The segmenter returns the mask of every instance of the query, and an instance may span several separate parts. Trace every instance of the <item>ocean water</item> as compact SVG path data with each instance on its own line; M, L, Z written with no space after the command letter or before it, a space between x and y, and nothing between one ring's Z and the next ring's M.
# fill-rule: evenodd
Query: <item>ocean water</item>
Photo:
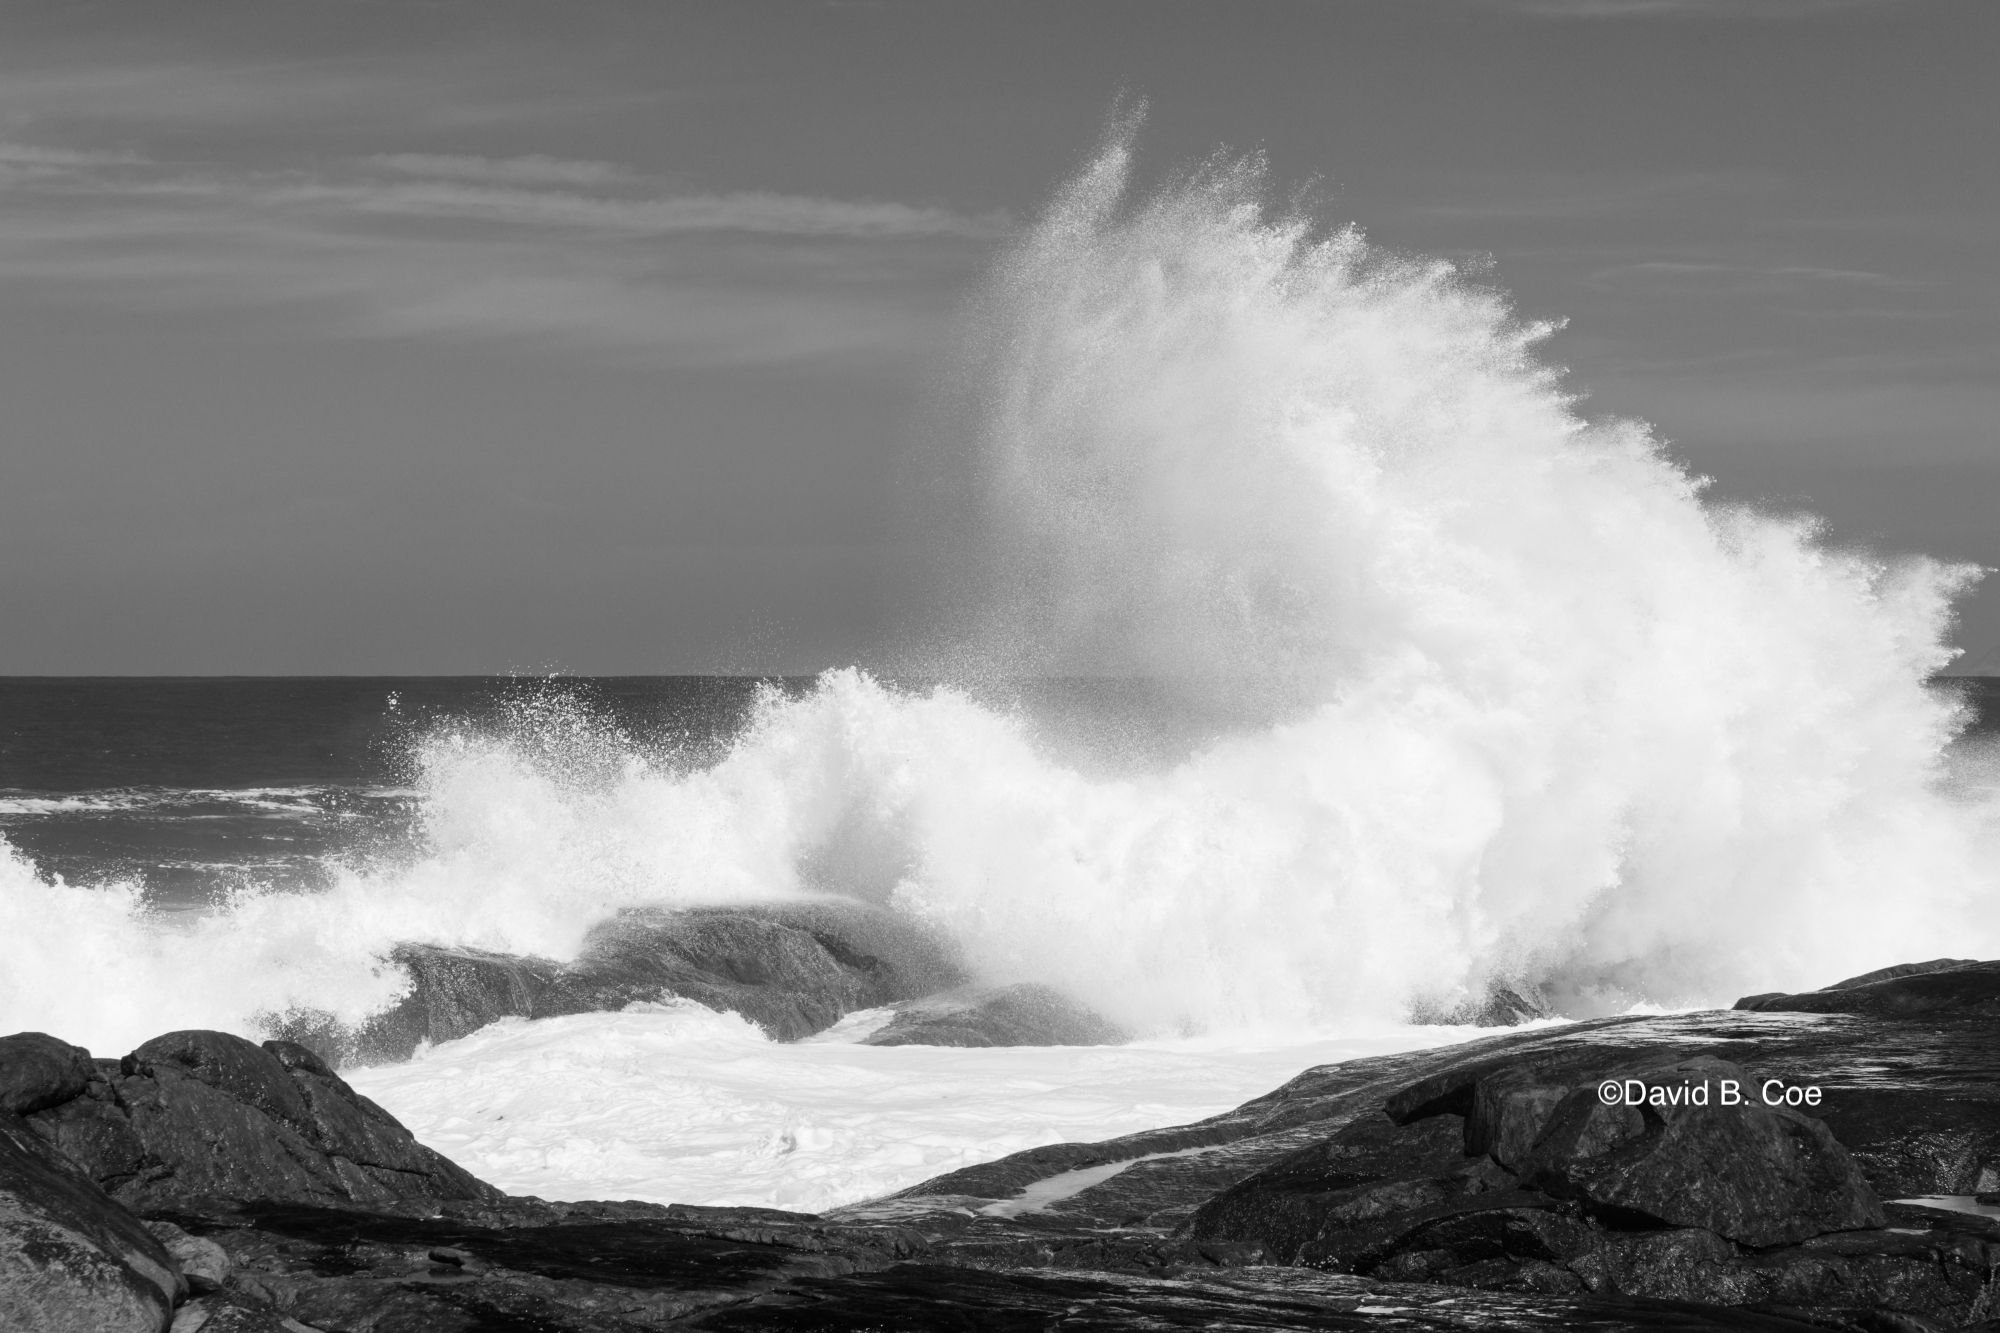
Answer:
M0 834L45 872L77 883L138 883L150 910L164 912L211 909L244 889L325 889L339 866L394 856L411 844L421 812L415 748L424 732L442 724L496 728L513 714L560 698L661 753L676 752L693 759L729 739L754 707L759 681L716 677L606 678L560 683L514 678L0 678ZM774 688L801 692L809 681L773 681Z
M843 1033L778 1048L734 1020L677 1009L510 1025L354 1079L477 1172L543 1191L746 1202L840 1203L1031 1141L1091 1136L1225 1108L1329 1053L1464 1035L1414 1024L1507 985L1537 991L1565 1016L1714 1004L1937 955L2000 955L2000 745L1979 725L1991 686L1942 683L1953 604L1978 571L1830 546L1810 518L1713 503L1646 425L1591 415L1502 295L1446 263L1397 255L1278 206L1256 160L1216 159L1146 192L1132 186L1127 124L992 269L966 314L966 341L915 491L941 540L922 624L881 660L799 681L14 681L0 689L0 925L13 943L0 984L0 1028L42 1028L109 1054L178 1026L259 1033L297 1009L357 1024L408 986L386 955L407 939L568 958L593 923L622 909L840 895L911 915L949 936L981 979L1055 985L1136 1033L1134 1046L1107 1051L879 1052Z
M564 827L539 801L604 822L648 774L711 772L776 718L843 700L908 700L880 684L838 674L824 681L705 678L551 679L0 679L0 833L11 850L6 921L49 935L42 909L83 901L121 913L107 938L77 936L109 914L71 916L66 976L30 957L8 977L0 1028L45 1027L111 1054L170 1027L206 1022L254 1035L277 1002L231 1011L226 990L208 990L205 1008L179 1011L169 994L199 990L211 970L244 984L241 962L173 947L193 937L225 951L244 941L212 923L325 896L369 879L413 885L465 823L516 827L514 838L556 837ZM354 1084L474 1173L512 1191L562 1199L607 1197L816 1210L862 1201L1010 1151L1194 1120L1239 1105L1314 1064L1469 1039L1477 1029L1376 1020L1190 1034L1157 1030L1128 1045L1077 1049L961 1050L859 1045L887 1013L865 1010L804 1044L776 1044L739 1017L671 1002L614 1014L506 1021L401 1064L346 1071ZM1105 771L1158 762L1120 741L1158 701L1128 681L1060 681L993 692L982 707ZM1980 710L1973 735L2000 728L2000 681L1953 682ZM136 948L156 990L121 982L120 947ZM307 987L292 998L326 1003ZM506 773L482 772L499 755Z

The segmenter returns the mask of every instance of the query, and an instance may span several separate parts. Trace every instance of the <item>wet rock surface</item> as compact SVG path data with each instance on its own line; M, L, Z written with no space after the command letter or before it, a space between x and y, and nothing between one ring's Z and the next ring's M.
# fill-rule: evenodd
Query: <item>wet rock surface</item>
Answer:
M1115 1024L1047 986L1029 983L1003 987L967 987L899 1004L892 1021L866 1038L865 1045L926 1045L966 1047L1090 1045L1113 1044L1128 1038Z
M70 1330L110 1333L161 1328L187 1287L173 1258L130 1212L109 1199L79 1170L45 1145L18 1116L0 1110L0 1327L15 1332Z
M253 1043L226 1033L174 1032L147 1042L116 1064L93 1065L93 1077L75 1097L26 1116L26 1125L118 1202L142 1213L213 1199L249 1198L420 1209L447 1200L498 1198L500 1193L418 1142L392 1116L354 1091L310 1051L287 1042Z
M1746 997L1736 1002L1736 1009L1757 1012L1840 1013L1889 1018L1919 1018L1932 1015L2000 1017L2000 963L1945 959L1919 964L1907 964L1843 981L1818 991L1796 994L1773 993Z
M948 946L905 919L858 902L826 899L754 907L624 912L592 930L579 956L570 963L427 944L399 945L389 960L412 979L409 995L357 1032L313 1015L294 1015L279 1026L281 1034L315 1051L332 1066L406 1059L421 1043L454 1040L506 1016L539 1017L618 1010L632 1003L680 998L743 1015L777 1040L791 1041L822 1031L850 1012L933 996L966 980Z
M251 1208L180 1221L228 1252L235 1267L222 1300L244 1313L267 1311L311 1329L562 1330L917 1330L1201 1328L1374 1328L1799 1329L1798 1321L1686 1302L1486 1292L1472 1305L1460 1289L1271 1267L1179 1270L1156 1274L987 1268L904 1256L922 1239L761 1210L664 1208L641 1205L552 1205L520 1201L479 1215L412 1219L331 1210Z
M97 1072L88 1052L44 1033L26 1032L0 1038L0 1111L22 1116L64 1102L81 1094Z
M169 1299L180 1299L175 1329L238 1330L728 1330L1264 1328L1923 1329L2000 1327L2000 1224L1974 1196L2000 1190L2000 1029L1984 1009L1982 969L1953 964L1856 979L1844 992L1929 986L1922 1009L1870 999L1856 1012L1735 1011L1601 1020L1507 1032L1460 1046L1309 1069L1276 1091L1212 1119L1092 1144L1055 1144L941 1176L893 1197L824 1213L512 1199L444 1169L303 1046L176 1032L109 1063L45 1037L0 1040L0 1089L33 1111L0 1114L0 1163L24 1180L38 1171L127 1226L83 1235L107 1260L91 1291L136 1293L126 1328L163 1328ZM904 1013L961 1023L992 995L966 992ZM121 1245L140 1248L159 1273L149 1307ZM407 1187L392 1198L368 1195L386 1170Z
M895 1220L929 1237L931 1261L1187 1277L1203 1271L1268 1272L1273 1264L1474 1291L1469 1312L1500 1292L1521 1298L1682 1300L1835 1328L1969 1327L2000 1316L1992 1274L2000 1256L2000 1228L1990 1218L1893 1202L1918 1195L1972 1196L2000 1168L2000 1030L1975 1013L1921 1020L1721 1012L1587 1022L1499 1036L1446 1050L1365 1060L1308 1072L1271 1095L1208 1122L1090 1145L1055 1145L941 1177L892 1200L843 1211L849 1219ZM1661 1090L1661 1105L1605 1106L1597 1087L1608 1080ZM1821 1089L1816 1107L1784 1105L1809 1087ZM1741 1105L1717 1105L1723 1080L1734 1082ZM1690 1104L1691 1089L1706 1083L1708 1106Z
M1596 1087L1577 1088L1551 1107L1518 1165L1524 1180L1556 1197L1576 1199L1601 1212L1616 1210L1669 1226L1704 1229L1751 1246L1765 1246L1885 1224L1880 1202L1858 1168L1823 1123L1789 1107L1762 1105L1752 1076L1739 1066L1708 1055L1667 1065L1604 1071L1621 1086L1663 1091L1654 1104L1605 1105ZM1732 1087L1746 1104L1717 1104Z

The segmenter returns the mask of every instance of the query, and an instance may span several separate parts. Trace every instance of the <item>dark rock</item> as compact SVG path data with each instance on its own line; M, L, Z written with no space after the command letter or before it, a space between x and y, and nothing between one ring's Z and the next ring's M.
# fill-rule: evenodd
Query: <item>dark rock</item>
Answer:
M310 1114L284 1063L270 1052L242 1038L212 1031L186 1030L166 1034L142 1044L121 1061L121 1075L156 1080L169 1075L188 1077L234 1100L303 1131L310 1127Z
M552 1012L581 1012L674 995L745 1016L778 1040L795 1040L823 1030L850 1012L917 998L960 983L964 979L943 940L906 918L859 903L829 899L741 908L625 913L593 931L579 959L559 974L552 987Z
M1482 997L1453 1004L1420 1003L1412 1008L1411 1021L1425 1024L1509 1027L1533 1020L1556 1017L1555 1009L1535 987L1495 982L1488 986Z
M1738 999L1734 1008L1746 1011L1868 1015L1881 1018L1909 1018L1939 1016L2000 1017L2000 961L1963 961L1943 959L1927 963L1902 965L1846 980L1825 989L1801 994L1764 994Z
M1991 1148L2000 1129L2000 1047L1984 1019L1910 1021L1722 1012L1591 1021L1497 1036L1459 1046L1308 1070L1282 1088L1211 1121L1091 1144L1051 1145L945 1175L888 1200L835 1211L827 1220L915 1233L922 1244L908 1251L930 1263L1162 1274L1277 1261L1424 1280L1492 1294L1557 1297L1595 1282L1598 1295L1781 1302L1804 1317L1856 1328L1853 1311L1956 1326L1971 1319L1985 1273L1974 1241L1915 1227L1891 1204L1894 1227L1883 1229L1860 1180L1890 1196L1970 1192L1979 1178L2000 1180ZM1733 1064L1744 1095L1759 1099L1736 1126L1687 1126L1668 1138L1669 1113L1637 1111L1640 1134L1597 1153L1571 1125L1566 1155L1581 1179L1604 1167L1602 1203L1557 1172L1567 1200L1533 1187L1536 1148L1571 1095L1594 1100L1601 1077L1660 1074L1697 1057L1673 1079L1721 1078ZM1660 1153L1659 1166L1687 1186L1666 1199L1614 1194L1619 1153ZM1760 1104L1763 1079L1823 1089L1812 1118ZM1715 1221L1754 1238L1862 1226L1763 1246L1735 1242L1705 1226L1670 1226L1634 1202L1690 1222ZM1707 1153L1716 1153L1721 1183L1695 1178Z
M1899 964L1879 969L1834 983L1821 989L1830 990L1851 989L1881 981L1975 965L1980 960L1942 958L1926 962Z
M336 1033L332 1044L313 1032L292 1032L300 1044L317 1050L335 1064L376 1064L407 1058L420 1044L455 1040L506 1016L534 1016L552 1010L542 1001L560 966L548 960L518 957L478 950L406 943L392 950L390 961L409 976L412 990L404 999L353 1034Z
M924 1330L928 1333L1107 1333L1133 1329L1320 1330L1576 1330L1586 1333L1637 1333L1641 1330L1738 1330L1742 1333L1806 1333L1812 1326L1782 1317L1694 1304L1491 1291L1470 1298L1466 1289L1263 1267L1170 1278L1102 1273L991 1271L912 1263L838 1279L805 1279L756 1301L699 1317L689 1327L720 1333L873 1333L880 1330Z
M1483 1061L1469 1061L1447 1067L1396 1092L1384 1102L1382 1110L1395 1124L1408 1124L1441 1115L1471 1116L1474 1112L1476 1091L1481 1080L1513 1068L1514 1062L1509 1056L1497 1056Z
M1848 1151L1881 1198L1889 1199L1926 1195L1965 1195L2000 1186L2000 1108L1992 1100L1953 1095L1951 1090L1892 1084L1844 1088L1816 1113Z
M172 1222L155 1220L145 1223L146 1230L162 1245L181 1272L190 1291L197 1295L211 1293L222 1288L232 1267L228 1255L215 1242L191 1235Z
M156 1333L166 1327L174 1304L188 1290L167 1251L127 1212L41 1142L18 1116L0 1111L0 1327L14 1333Z
M1757 1274L1743 1265L1739 1247L1711 1231L1689 1228L1606 1237L1588 1253L1575 1257L1568 1267L1582 1278L1591 1291L1736 1305L1749 1303L1762 1292Z
M763 915L736 911L698 910L678 913L626 914L594 932L582 956L553 983L547 1012L564 1013L614 1009L633 1001L681 997L720 1011L737 1012L778 1040L793 1041L830 1027L848 1012L878 1004L880 960L851 950L859 965L846 963L808 929Z
M1677 1225L1703 1226L1753 1244L1770 1244L1833 1230L1880 1225L1879 1206L1866 1180L1822 1122L1781 1107L1720 1105L1722 1080L1732 1081L1739 1096L1754 1100L1757 1082L1740 1068L1708 1057L1648 1067L1618 1060L1619 1052L1590 1043L1534 1061L1471 1061L1410 1086L1387 1102L1389 1113L1410 1120L1465 1107L1465 1147L1520 1173L1552 1192ZM1706 1084L1708 1105L1603 1106L1596 1085L1605 1079L1686 1090Z
M1297 1150L1201 1204L1191 1218L1187 1233L1197 1241L1257 1242L1276 1262L1295 1263L1307 1246L1323 1245L1331 1232L1345 1231L1382 1217L1439 1203L1460 1192L1448 1178L1463 1165L1461 1128L1447 1116L1400 1127L1380 1114L1360 1117L1326 1139ZM1367 1244L1365 1237L1351 1247L1357 1251Z
M492 1199L499 1193L414 1140L394 1118L347 1086L308 1050L277 1041L265 1049L228 1034L192 1031L156 1037L126 1057L117 1076L93 1081L81 1096L34 1113L27 1123L117 1200L141 1211L168 1209L207 1199L273 1199L420 1209L443 1200Z
M330 1329L527 1330L580 1333L660 1327L705 1310L743 1302L799 1277L839 1275L889 1260L862 1247L840 1247L810 1218L787 1223L760 1218L769 1240L717 1235L714 1218L678 1219L651 1205L547 1205L525 1202L492 1204L485 1221L387 1216L374 1212L292 1207L246 1207L182 1221L227 1252L233 1262L228 1294L314 1326Z
M88 1052L41 1032L24 1032L0 1038L0 1110L21 1116L71 1099L81 1094L96 1071Z
M1522 1171L1538 1138L1558 1106L1572 1094L1569 1083L1550 1083L1555 1071L1523 1067L1482 1078L1476 1086L1471 1114L1466 1118L1463 1139L1464 1151L1469 1155L1485 1155L1509 1170Z
M232 1292L217 1292L192 1300L177 1311L171 1333L322 1333L311 1326L281 1314L266 1302L250 1300Z
M1318 1234L1301 1247L1294 1262L1325 1270L1394 1276L1402 1280L1445 1280L1451 1270L1497 1258L1513 1260L1551 1258L1548 1246L1540 1243L1520 1252L1469 1242L1476 1233L1511 1229L1527 1235L1553 1226L1572 1231L1582 1227L1580 1210L1535 1190L1519 1188L1516 1182L1492 1178L1503 1174L1484 1163L1431 1180L1381 1182L1344 1192L1346 1197L1365 1205L1365 1211L1351 1203L1327 1211ZM1412 1255L1424 1258L1420 1272L1407 1266ZM1469 1243L1470 1249L1461 1255L1453 1246Z
M1870 1186L1898 1197L2000 1190L2000 1049L1989 1018L1937 1009L1920 1018L1732 1012L1596 1020L1308 1070L1273 1092L1211 1119L1090 1144L1054 1144L944 1175L899 1194L814 1217L771 1210L470 1197L307 1206L222 1200L193 1191L155 1216L227 1255L225 1286L189 1304L227 1333L275 1333L276 1328L602 1333L663 1326L689 1330L1270 1328L1935 1329L1979 1326L2000 1311L2000 1222L1970 1212L1877 1203ZM132 1164L125 1188L154 1171L146 1098L217 1098L291 1154L339 1139L378 1159L408 1141L305 1046L269 1042L261 1055L206 1034L169 1034L112 1068L94 1064L83 1092L30 1118L42 1138ZM685 966L722 985L853 1004L909 974L845 936L836 980L786 935L675 918L667 953L605 964L614 986ZM1754 1097L1767 1081L1822 1089L1810 1116ZM1602 1105L1595 1090L1607 1078L1662 1091L1636 1107ZM1961 974L1962 968L1857 979L1847 992ZM1721 1079L1736 1080L1746 1105L1722 1106ZM773 946L758 971L735 951Z
M570 963L417 943L397 946L389 961L410 977L411 989L401 1001L357 1030L348 1030L324 1015L294 1014L272 1021L271 1032L317 1051L329 1064L378 1063L406 1058L420 1045L460 1038L504 1016L538 1017L616 1010L631 1003L680 998L743 1015L778 1040L795 1040L823 1030L850 1012L910 1000L958 985L965 979L950 949L936 934L894 913L840 898L732 908L627 911L592 929L578 957Z
M2000 1229L1930 1211L1896 1207L1893 1229L1847 1232L1821 1236L1798 1245L1751 1251L1704 1230L1686 1229L1607 1235L1588 1253L1567 1265L1596 1292L1757 1307L1788 1312L1840 1327L1921 1328L1959 1327L1982 1317L1992 1306L1990 1280Z
M900 1262L795 1215L733 1220L773 1227L767 1240L715 1235L720 1213L769 1210L698 1210L686 1217L641 1208L604 1221L597 1205L559 1205L497 1214L492 1225L318 1209L250 1210L198 1224L237 1261L229 1297L326 1329L537 1330L542 1333L609 1333L664 1327L691 1330L967 1330L1119 1330L1135 1328L1342 1329L1674 1329L1799 1330L1790 1320L1706 1307L1537 1293L1531 1286L1480 1293L1475 1304L1464 1290L1263 1267L1147 1275L1074 1272L998 1272L954 1264Z
M1129 1036L1108 1020L1049 987L1031 983L1002 987L967 987L899 1004L891 1022L868 1037L864 1044L881 1046L916 1045L971 1047L1086 1045L1117 1044Z
M1655 1089L1655 1101L1642 1107L1603 1104L1595 1087L1573 1090L1556 1105L1527 1156L1527 1178L1549 1192L1682 1227L1702 1228L1755 1247L1794 1242L1822 1233L1883 1226L1882 1207L1862 1174L1823 1122L1791 1109L1752 1102L1756 1082L1744 1069L1709 1055L1661 1066L1603 1070L1602 1077ZM1727 1082L1747 1098L1744 1105L1724 1105L1719 1089Z
M1587 1284L1569 1265L1592 1254L1601 1244L1603 1234L1574 1213L1523 1191L1508 1191L1417 1223L1361 1257L1357 1270L1371 1276L1498 1289L1581 1292Z

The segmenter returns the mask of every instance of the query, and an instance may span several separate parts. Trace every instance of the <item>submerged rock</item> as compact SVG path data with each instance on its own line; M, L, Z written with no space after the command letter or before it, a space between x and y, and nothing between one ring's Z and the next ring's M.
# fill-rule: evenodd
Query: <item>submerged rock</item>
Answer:
M680 998L744 1016L777 1040L792 1041L820 1032L851 1012L907 1001L958 985L965 979L950 948L938 936L898 915L849 900L825 899L743 907L627 911L593 928L572 963L426 944L401 944L389 959L411 978L411 990L402 1000L355 1031L317 1017L296 1015L274 1024L273 1033L313 1049L333 1065L404 1060L420 1045L461 1038L504 1016L539 1017L618 1010L631 1003Z
M1127 1034L1100 1015L1045 985L1025 983L1001 987L965 987L896 1005L895 1018L865 1039L865 1044L879 1046L918 1045L969 1047L999 1047L1115 1044L1129 1039Z
M1423 1024L1464 1025L1484 1027L1512 1027L1531 1020L1555 1017L1557 1013L1546 997L1535 987L1525 984L1517 986L1502 982L1495 982L1488 985L1482 996L1454 1004L1420 1003L1414 1007L1410 1021Z
M331 1025L321 1030L282 1026L272 1029L317 1052L332 1065L381 1063L408 1058L421 1044L455 1040L506 1016L533 1016L547 1007L541 1002L559 968L554 962L470 949L407 943L393 949L389 960L411 979L411 991L393 1007L371 1019L356 1033Z

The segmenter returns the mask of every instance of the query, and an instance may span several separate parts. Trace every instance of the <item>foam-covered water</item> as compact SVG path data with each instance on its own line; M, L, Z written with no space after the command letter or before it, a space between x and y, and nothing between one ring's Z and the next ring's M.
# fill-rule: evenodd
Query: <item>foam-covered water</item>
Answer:
M1127 140L1118 137L996 268L973 311L964 369L963 549L979 554L951 587L971 613L952 660L1010 672L1147 672L1180 723L1112 763L1081 755L1032 711L997 706L986 686L898 688L856 668L830 672L804 693L768 692L739 731L712 750L652 747L556 690L488 723L432 726L413 749L414 831L400 846L328 857L315 891L240 889L206 912L154 913L140 884L73 886L9 850L0 855L0 927L17 943L0 985L5 1027L41 1027L108 1052L181 1025L255 1031L264 1017L307 1006L353 1021L393 1000L405 982L381 957L403 939L567 957L591 923L621 908L840 893L896 907L948 931L983 978L1050 982L1145 1035L1355 1031L1468 998L1497 978L1543 985L1568 1011L1717 1002L1934 955L2000 954L1992 785L1952 767L1959 707L1930 686L1965 569L1829 549L1808 522L1710 504L1640 424L1586 421L1502 299L1439 262L1404 259L1267 209L1256 164L1217 162L1144 196L1129 189Z
M1312 1065L1444 1044L1473 1034L1465 1028L1403 1028L1337 1038L1277 1044L1161 1039L1111 1047L982 1049L864 1046L852 1040L876 1016L864 1013L815 1039L789 1047L773 1043L738 1017L681 1004L540 1020L507 1019L465 1038L429 1049L408 1063L351 1072L352 1084L462 1166L509 1191L555 1199L607 1198L820 1211L897 1191L943 1173L1024 1149L1062 1142L1093 1141L1214 1115L1273 1089Z

